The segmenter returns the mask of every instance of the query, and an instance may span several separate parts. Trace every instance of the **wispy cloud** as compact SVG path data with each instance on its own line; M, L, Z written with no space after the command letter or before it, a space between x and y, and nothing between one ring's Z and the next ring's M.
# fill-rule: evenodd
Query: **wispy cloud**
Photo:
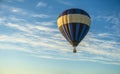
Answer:
M35 17L42 18L48 18L50 16L43 14L34 14L31 16Z
M22 12L22 10L17 8L11 8L11 10L10 8L11 12L16 12L14 13Z
M68 1L62 0L61 0L57 0L58 2L65 5L72 6L74 4L69 2Z
M37 7L46 7L48 5L44 2L38 2L36 6Z
M41 22L37 21L34 23L39 25L40 23L40 25L49 26L55 25L57 24L53 21L45 21Z

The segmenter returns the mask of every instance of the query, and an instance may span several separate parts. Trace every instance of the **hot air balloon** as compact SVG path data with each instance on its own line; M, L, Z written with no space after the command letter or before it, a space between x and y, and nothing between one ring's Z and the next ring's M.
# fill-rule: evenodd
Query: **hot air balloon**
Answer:
M57 21L58 27L60 31L62 34L70 44L74 47L73 52L76 53L76 51L77 53L76 48L80 42L81 42L88 32L90 27L91 20L89 14L85 11L81 9L75 8L71 8L73 9L68 9L63 12L63 13L59 15Z

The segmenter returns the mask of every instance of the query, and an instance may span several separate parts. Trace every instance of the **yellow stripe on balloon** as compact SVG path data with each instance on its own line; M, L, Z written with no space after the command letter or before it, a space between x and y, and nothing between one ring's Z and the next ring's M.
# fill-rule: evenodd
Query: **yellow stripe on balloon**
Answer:
M59 27L66 24L73 23L80 23L85 24L89 26L91 22L90 18L88 16L80 14L69 14L61 16L60 16L57 21L58 27Z

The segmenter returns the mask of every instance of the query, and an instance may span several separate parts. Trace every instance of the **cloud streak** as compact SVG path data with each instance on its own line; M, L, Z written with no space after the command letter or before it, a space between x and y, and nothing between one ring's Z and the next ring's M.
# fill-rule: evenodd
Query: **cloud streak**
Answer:
M44 18L48 18L50 16L43 14L36 14L31 16L34 16L32 17Z
M56 0L60 3L68 6L72 6L73 4L67 1L61 0Z
M38 2L36 6L37 7L46 7L48 5L44 2Z

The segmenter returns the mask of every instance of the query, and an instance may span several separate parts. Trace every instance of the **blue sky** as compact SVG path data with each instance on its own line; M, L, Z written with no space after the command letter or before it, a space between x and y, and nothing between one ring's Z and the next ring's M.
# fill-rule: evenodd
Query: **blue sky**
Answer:
M118 0L0 0L0 74L120 74L120 1ZM87 35L77 48L78 52L77 54L72 53L72 47L65 39L61 34L59 31L56 23L58 15L65 10L70 8L79 8L84 10L88 12L91 17L92 22L91 25L89 33Z

